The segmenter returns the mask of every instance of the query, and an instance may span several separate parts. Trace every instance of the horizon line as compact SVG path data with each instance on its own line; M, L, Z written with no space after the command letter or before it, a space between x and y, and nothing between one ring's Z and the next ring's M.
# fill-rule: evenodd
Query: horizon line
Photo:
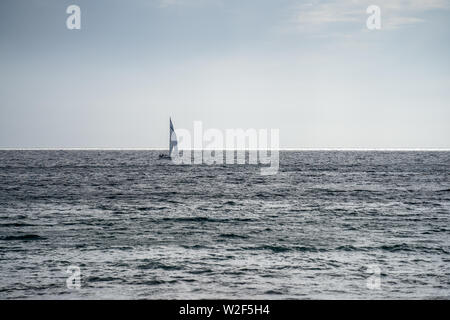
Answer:
M261 151L277 150L280 151L437 151L446 152L450 151L450 148L368 148L360 147L362 148L343 147L303 148L293 148L288 147L282 148L273 149L269 148L265 149L223 149L214 149L210 148L200 149L196 148L188 149L180 149L187 151ZM4 148L0 147L0 151L168 151L167 148L140 148L118 147L45 147L41 148L37 147L20 148L16 147L8 147Z

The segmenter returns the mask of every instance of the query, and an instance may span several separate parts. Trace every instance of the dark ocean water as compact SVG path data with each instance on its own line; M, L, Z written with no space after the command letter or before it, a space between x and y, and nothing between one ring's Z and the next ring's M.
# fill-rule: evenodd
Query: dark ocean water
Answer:
M64 299L73 298L137 298L142 299L253 298L283 299L330 298L414 298L450 298L450 152L371 152L320 151L282 152L280 156L280 173L273 176L261 176L258 165L177 166L156 160L158 151L0 151L0 298ZM66 288L67 268L73 264L81 269L81 288L77 290ZM379 266L380 272L380 289L369 289L367 283L372 274L366 272L369 265Z

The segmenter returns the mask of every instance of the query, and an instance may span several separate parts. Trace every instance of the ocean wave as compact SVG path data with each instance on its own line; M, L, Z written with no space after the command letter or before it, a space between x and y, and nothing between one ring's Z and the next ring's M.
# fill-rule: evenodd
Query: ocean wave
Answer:
M155 261L150 261L152 262L145 263L138 266L137 267L138 269L147 270L154 269L173 270L179 270L183 269L182 267L175 265L170 265Z
M242 235L231 233L223 233L219 235L219 237L228 238L237 238L246 239L250 237L246 235Z
M39 240L43 240L47 238L34 234L24 234L26 235L10 236L6 236L2 238L1 239L1 240L8 241L17 241L21 240L24 241Z
M39 226L35 224L21 223L2 223L1 222L0 227L18 227L35 226Z

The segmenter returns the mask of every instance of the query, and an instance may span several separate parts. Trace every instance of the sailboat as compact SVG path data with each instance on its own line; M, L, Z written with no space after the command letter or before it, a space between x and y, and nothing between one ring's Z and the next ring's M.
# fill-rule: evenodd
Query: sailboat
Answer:
M169 128L170 126L169 133L169 154L163 154L165 153L159 154L159 159L167 159L171 160L172 158L172 152L178 152L178 146L177 148L178 143L176 135L171 118L169 118Z

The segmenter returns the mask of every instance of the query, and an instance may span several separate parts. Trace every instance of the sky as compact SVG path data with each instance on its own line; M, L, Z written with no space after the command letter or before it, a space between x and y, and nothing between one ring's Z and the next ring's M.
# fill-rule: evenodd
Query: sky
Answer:
M231 129L236 128L279 129L281 148L450 148L450 0L347 0L342 1L244 0L1 0L0 5L0 148L164 148L168 146L169 115L176 128L193 129L193 121L203 121L203 128ZM68 30L66 8L73 3L81 8L81 30ZM380 6L381 30L369 30L366 25L368 5Z

